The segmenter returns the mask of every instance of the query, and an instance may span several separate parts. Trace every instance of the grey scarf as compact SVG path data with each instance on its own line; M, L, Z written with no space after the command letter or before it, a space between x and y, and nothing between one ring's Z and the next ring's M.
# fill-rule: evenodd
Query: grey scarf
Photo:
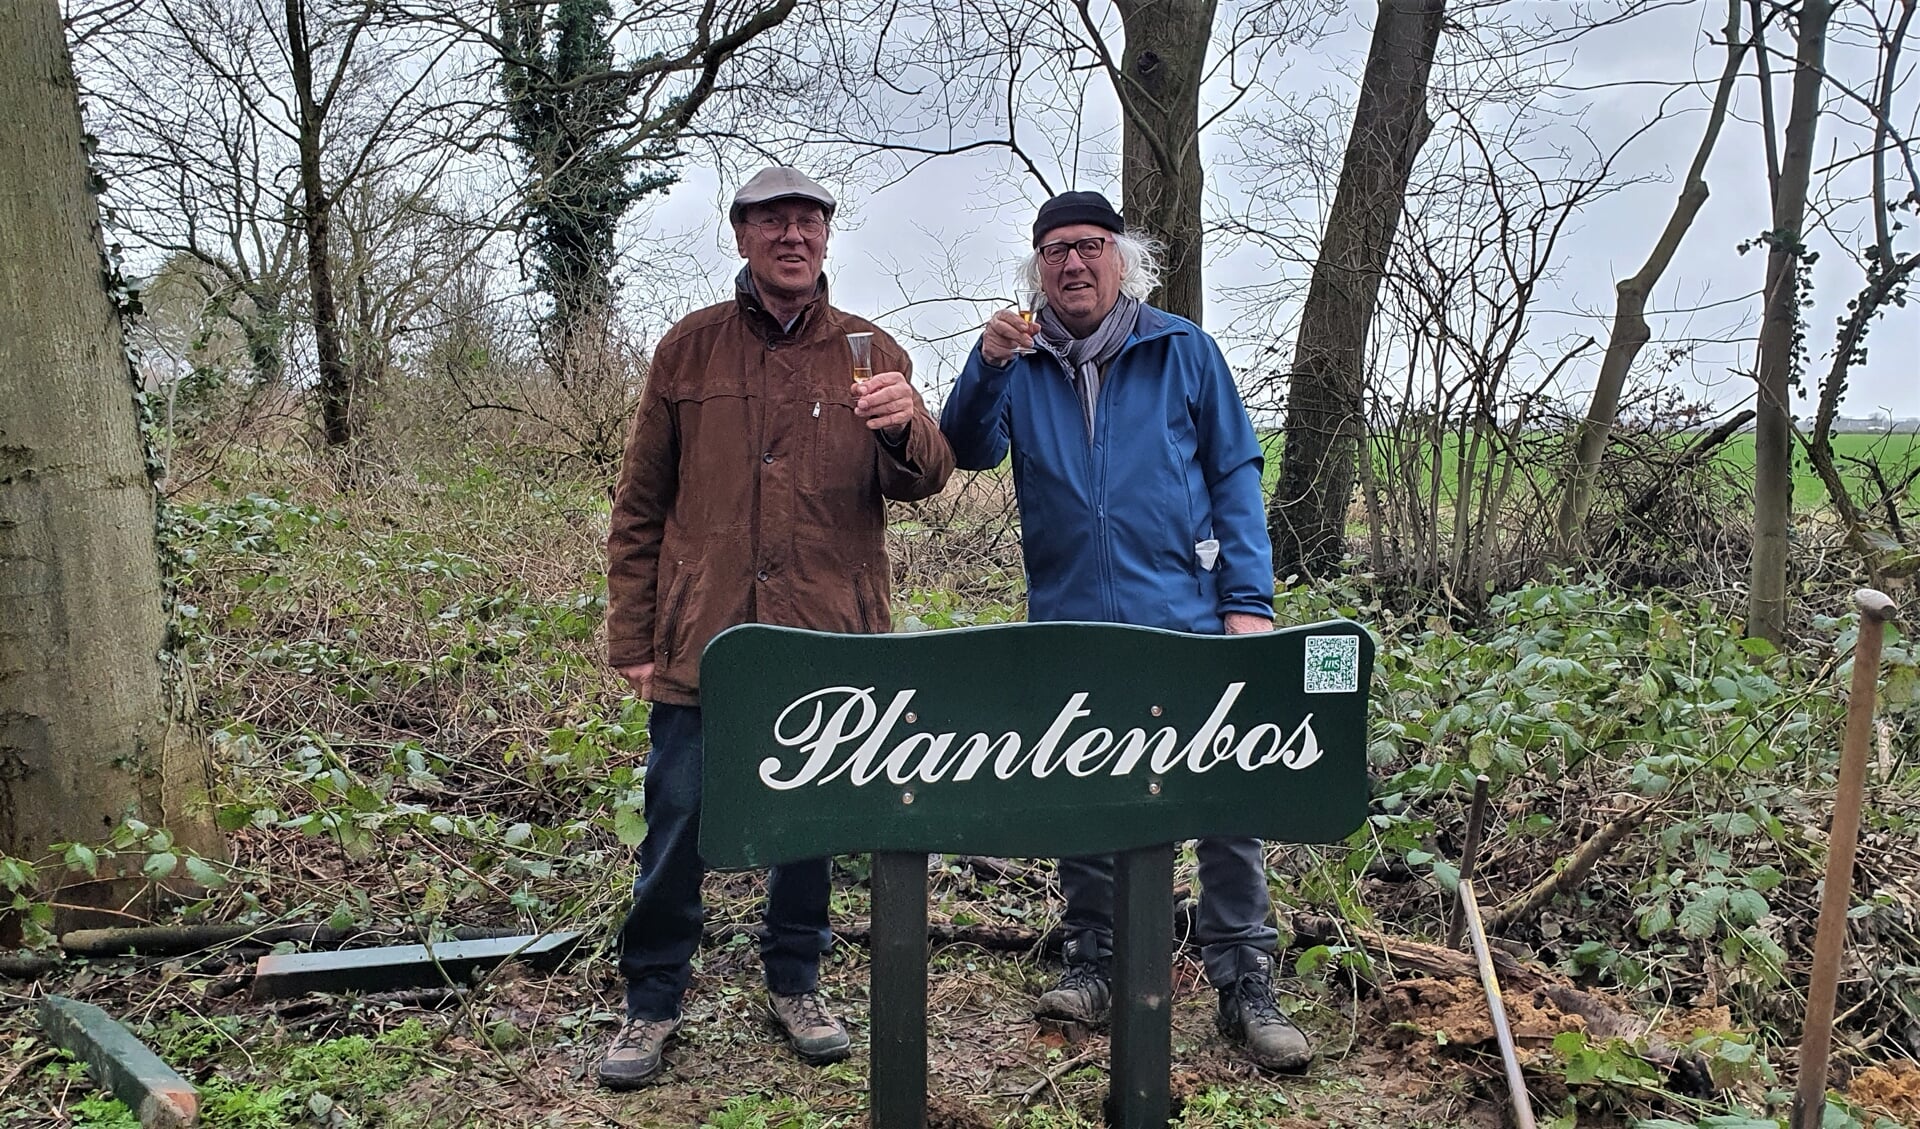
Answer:
M1140 303L1122 292L1100 325L1088 337L1076 338L1064 326L1051 306L1043 306L1039 312L1040 333L1036 343L1060 360L1071 377L1081 402L1090 440L1094 432L1094 414L1105 366L1119 353L1136 326Z

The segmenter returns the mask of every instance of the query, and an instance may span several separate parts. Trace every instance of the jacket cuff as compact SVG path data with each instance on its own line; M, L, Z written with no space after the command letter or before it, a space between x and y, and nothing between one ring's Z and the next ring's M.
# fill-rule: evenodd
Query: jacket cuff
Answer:
M888 438L884 431L877 430L872 433L882 450L904 464L907 460L907 454L913 434L913 421L909 420L902 428L898 440Z
M926 445L924 441L916 443L922 433L921 418L917 415L906 424L898 442L891 441L878 431L872 432L883 456L911 475L923 475L926 470Z
M1254 599L1239 599L1220 603L1217 611L1224 619L1225 615L1232 613L1246 614L1273 619L1275 612L1271 604Z

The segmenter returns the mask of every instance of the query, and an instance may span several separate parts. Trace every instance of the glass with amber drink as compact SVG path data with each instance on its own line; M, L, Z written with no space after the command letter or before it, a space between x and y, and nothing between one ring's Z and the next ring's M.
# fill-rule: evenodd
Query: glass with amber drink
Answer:
M852 380L856 385L865 383L872 375L872 367L871 352L873 332L859 332L846 334L851 353L852 371Z
M1039 308L1043 301L1043 292L1037 289L1023 289L1018 292L1017 310L1023 321L1030 325L1036 324ZM1034 351L1033 346L1028 345L1015 350L1017 355L1028 355Z

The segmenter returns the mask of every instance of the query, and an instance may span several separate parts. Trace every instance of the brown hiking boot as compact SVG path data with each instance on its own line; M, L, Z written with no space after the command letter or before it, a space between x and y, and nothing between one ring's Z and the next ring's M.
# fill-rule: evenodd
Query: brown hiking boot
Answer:
M627 1090L642 1086L659 1074L662 1068L664 1046L681 1024L681 1018L663 1020L628 1019L615 1037L597 1069L597 1078L600 1085L611 1090Z
M811 1065L823 1065L843 1060L850 1055L850 1040L844 1025L828 1013L818 991L793 995L781 995L769 992L768 999L770 1016L775 1026L786 1038L800 1059Z
M1298 1071L1311 1061L1312 1048L1306 1037L1277 1006L1268 969L1269 958L1263 955L1257 971L1248 973L1232 986L1220 991L1217 1025L1223 1035L1245 1045L1248 1057L1257 1065L1271 1070Z

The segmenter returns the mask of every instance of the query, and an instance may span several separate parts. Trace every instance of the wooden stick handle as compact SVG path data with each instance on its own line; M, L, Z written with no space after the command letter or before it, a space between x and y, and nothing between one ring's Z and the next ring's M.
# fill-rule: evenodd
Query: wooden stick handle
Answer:
M1891 598L1878 590L1863 588L1854 592L1854 603L1863 616L1879 623L1883 623L1894 618L1898 610Z
M1793 1129L1819 1129L1823 1116L1838 976L1843 952L1865 782L1867 757L1886 621L1898 611L1890 598L1874 589L1860 589L1853 598L1861 614L1855 650L1823 892L1820 907L1792 1122Z
M1474 791L1458 878L1471 881L1476 875L1477 857L1484 829L1484 822L1490 783L1489 777L1483 773L1476 776ZM1456 898L1450 908L1449 922L1446 941L1448 949L1458 949L1464 924L1460 900Z

